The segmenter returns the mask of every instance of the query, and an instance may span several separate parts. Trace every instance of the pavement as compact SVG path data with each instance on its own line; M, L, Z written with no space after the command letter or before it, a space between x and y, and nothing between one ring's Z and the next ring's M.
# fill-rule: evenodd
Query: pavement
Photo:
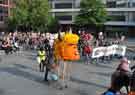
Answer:
M39 72L37 63L36 62L35 53L31 52L21 52L21 53L9 55L0 55L0 95L99 95L105 91L110 85L110 77L112 73L115 69L119 63L117 60L112 61L105 64L101 63L102 64L90 64L88 65L84 64L84 61L73 62L72 66L72 70L71 79L69 83L69 88L67 88L63 90L58 90L57 88L47 84L43 81L44 73ZM134 61L131 62L134 64Z

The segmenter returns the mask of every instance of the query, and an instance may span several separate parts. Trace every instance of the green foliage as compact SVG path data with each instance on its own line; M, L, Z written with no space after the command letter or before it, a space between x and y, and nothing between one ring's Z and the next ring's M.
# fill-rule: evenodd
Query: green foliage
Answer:
M39 31L44 32L42 31L47 31L47 26L49 19L48 20L49 16L49 9L48 0L31 0L30 4L29 5L29 19L28 17L30 25L33 30L35 31Z
M105 7L105 6L102 2L102 0L82 0L80 5L81 9L78 16L75 18L75 23L80 26L89 25L93 24L99 26L97 25L101 25L106 21L107 17L107 13Z
M25 28L26 29L30 29L34 31L47 31L47 27L49 14L49 7L48 0L15 0L13 1L15 5L12 9L11 11L12 15L9 18L7 22L9 26L13 24L13 29L15 25L16 28L20 27L20 26Z
M8 30L11 31L12 29L12 31L17 29L17 20L12 16L8 17L8 19L6 21L6 22L8 26Z
M56 33L58 31L59 27L59 23L57 18L51 17L49 19L48 27L48 31L52 33Z
M28 8L28 3L27 5L26 0L13 0L13 2L16 6L13 7L11 11L12 15L9 17L7 22L10 27L15 28L17 29L19 26L23 26L27 23L28 11L27 12Z

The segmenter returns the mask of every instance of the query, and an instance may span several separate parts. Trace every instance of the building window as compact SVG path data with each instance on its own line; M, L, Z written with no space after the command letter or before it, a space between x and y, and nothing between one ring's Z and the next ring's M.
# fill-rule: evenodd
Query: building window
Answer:
M132 13L133 19L134 23L135 21L135 13Z
M0 4L8 4L8 0L0 0Z
M8 16L4 16L3 20L7 20L8 18Z
M74 4L75 8L80 8L80 4L81 0L76 0Z
M7 15L8 13L8 8L0 7L0 14L4 14Z
M116 8L116 1L112 1L112 2L109 1L105 4L107 4L107 8Z
M0 0L0 4L3 4L3 0Z
M4 21L4 17L2 16L0 16L0 21Z
M122 8L128 7L127 6L127 4L125 3L120 3L122 4L117 4L117 7Z
M8 14L8 8L4 8L3 11L4 14Z
M125 21L126 19L126 17L124 15L122 16L110 15L108 21Z
M72 8L72 3L56 3L55 6L56 9L63 9L68 8Z
M135 7L135 1L133 4L132 2L132 7Z
M59 20L67 21L71 21L72 20L72 16L57 16L55 17Z
M3 9L4 8L0 7L0 13L3 13Z

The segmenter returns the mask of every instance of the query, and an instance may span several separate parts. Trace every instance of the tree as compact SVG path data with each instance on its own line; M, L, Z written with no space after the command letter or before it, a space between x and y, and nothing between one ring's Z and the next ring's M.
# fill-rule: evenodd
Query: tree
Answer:
M93 24L97 26L101 25L106 21L107 17L107 13L105 7L105 6L102 1L103 0L82 0L80 4L81 9L79 13L79 15L77 15L75 19L75 23L80 26L90 25L94 25Z
M29 26L33 29L31 30L38 31L42 31L40 32L47 31L48 30L47 26L49 22L49 19L48 19L50 15L49 12L49 7L48 0L30 0L29 5L29 16L28 21L29 19Z
M59 24L58 19L50 16L48 26L48 31L52 33L57 33L55 32L59 31Z
M27 22L28 12L28 5L26 1L27 0L13 0L13 3L16 5L12 8L11 13L12 13L11 16L10 15L7 22L8 24L11 28L17 29L21 26L25 26Z
M9 18L7 22L9 26L10 24L12 28L13 26L13 28L16 27L16 29L21 28L19 27L23 28L22 27L28 30L37 31L37 32L40 31L47 31L47 26L49 19L48 20L49 14L49 7L48 0L13 0L14 5L16 5L12 8L11 12L11 16Z

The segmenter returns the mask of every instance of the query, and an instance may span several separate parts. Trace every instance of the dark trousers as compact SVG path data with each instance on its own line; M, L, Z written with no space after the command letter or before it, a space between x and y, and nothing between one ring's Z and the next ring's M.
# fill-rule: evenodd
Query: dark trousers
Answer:
M9 54L9 52L12 53L12 47L5 47L3 48L6 54Z
M48 81L48 74L50 70L46 65L46 67L44 79L46 81Z
M44 68L46 65L45 66L45 61L43 59L39 65L40 72L44 72Z

